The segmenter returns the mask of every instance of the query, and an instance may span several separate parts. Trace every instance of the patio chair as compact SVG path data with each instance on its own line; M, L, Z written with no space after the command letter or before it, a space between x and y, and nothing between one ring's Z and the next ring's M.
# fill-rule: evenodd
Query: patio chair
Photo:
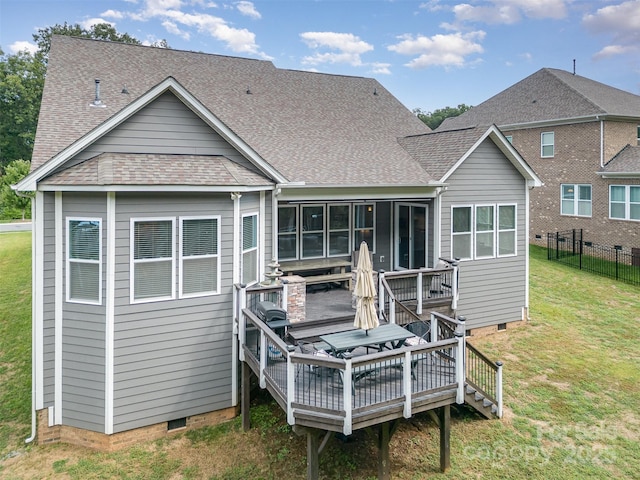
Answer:
M420 320L405 325L405 328L415 335L405 340L405 345L410 346L425 344L429 343L430 339L430 323ZM419 360L423 360L423 358L414 357L411 363L411 374L413 379L417 379L417 369ZM419 357L424 357L424 355L420 353Z
M331 355L323 348L321 343L312 343L314 342L300 340L297 343L301 353L312 355L320 357L331 357ZM333 369L311 365L306 365L309 369L310 373L314 373L316 376L320 376L324 375L329 376L333 374Z

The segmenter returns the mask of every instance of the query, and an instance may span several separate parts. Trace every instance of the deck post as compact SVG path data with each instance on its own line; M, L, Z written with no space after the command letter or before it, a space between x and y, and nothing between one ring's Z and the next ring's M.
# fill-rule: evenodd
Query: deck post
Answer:
M293 413L293 408L292 406L295 400L295 376L294 365L291 360L291 355L295 350L295 345L287 345L287 352L288 350L287 359L287 422L291 425L295 425L295 419Z
M319 480L319 448L320 444L319 433L316 429L309 428L307 431L307 480Z
M234 313L234 318L236 318L238 331L239 347L239 357L240 361L245 361L244 348L246 344L246 317L244 316L243 309L246 308L246 285L241 283L236 291L237 296L237 300L234 304L236 310Z
M465 375L464 360L465 354L464 333L456 330L455 335L458 342L456 347L455 364L455 370L457 387L456 402L458 404L464 404L464 393Z
M438 413L440 432L440 468L441 472L446 472L450 467L450 405L446 405L438 409Z
M345 363L345 369L343 375L343 405L345 413L343 428L343 434L348 436L352 434L352 393L353 389L352 372L352 354L347 352L343 356Z
M378 480L391 480L390 463L390 452L389 445L391 437L391 430L390 426L391 422L387 421L379 425L378 430Z
M423 275L421 270L419 270L416 279L416 314L421 316L423 308L423 290L422 286L423 282Z
M265 389L266 387L266 381L265 372L267 364L268 354L268 345L267 338L264 331L260 329L260 347L259 370L259 382L260 388Z
M503 414L503 394L502 390L503 384L503 362L497 360L496 364L497 368L496 377L496 399L498 404L497 407L497 414L498 418L502 418Z
M459 295L458 290L458 279L459 271L457 262L453 262L452 265L453 269L452 278L452 286L451 284L452 292L452 303L451 308L455 311L457 310L458 296Z
M378 273L378 303L379 319L382 320L384 315L385 295L383 285L383 280L385 271L382 268Z
M411 363L412 357L412 352L408 351L405 354L403 365L403 387L405 395L403 414L404 418L410 418L412 415L412 367Z
M435 314L431 312L430 319L430 340L431 342L435 342L439 340L438 335L438 320Z
M247 362L241 362L242 366L241 377L241 407L242 425L243 431L248 431L250 428L250 404L251 400L250 397L251 387L250 383L251 371L250 367Z

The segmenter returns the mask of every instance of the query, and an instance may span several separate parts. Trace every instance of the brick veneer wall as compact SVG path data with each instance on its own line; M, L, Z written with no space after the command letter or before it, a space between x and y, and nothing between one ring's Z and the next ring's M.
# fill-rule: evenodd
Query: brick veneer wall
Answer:
M629 248L640 247L640 224L636 222L609 219L609 185L640 184L640 179L603 179L597 172L601 164L600 152L601 130L599 121L586 123L517 130L504 130L505 135L511 135L514 146L531 166L544 183L544 187L534 188L530 193L530 243L546 246L546 233L576 229L583 229L585 240L607 245L622 245ZM574 184L592 184L592 217L560 215L560 190L563 183ZM608 122L604 125L605 162L626 145L637 143L637 127L636 123ZM555 151L553 158L542 158L540 152L541 132L555 132Z
M60 425L48 427L48 409L38 410L37 415L37 429L36 442L41 445L60 442L71 444L105 452L116 451L143 442L155 440L175 435L186 431L219 424L234 418L239 414L239 407L232 407L221 410L187 417L185 427L168 430L165 422L109 435L69 426Z

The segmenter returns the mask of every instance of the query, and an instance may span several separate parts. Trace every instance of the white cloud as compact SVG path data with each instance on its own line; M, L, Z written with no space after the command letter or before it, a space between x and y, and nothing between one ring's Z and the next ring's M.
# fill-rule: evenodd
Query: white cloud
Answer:
M547 18L556 19L564 18L567 14L567 0L491 0L482 2L474 2L474 6L466 3L455 5L452 10L456 17L456 22L478 22L490 24L514 24L520 21L524 17L536 19L543 19Z
M390 75L391 73L390 67L391 65L392 64L375 62L371 64L371 73L377 75Z
M484 31L476 31L465 34L459 33L443 35L439 34L431 37L406 35L399 37L402 41L388 47L389 50L404 55L414 56L416 57L405 65L414 69L426 68L432 66L448 66L462 67L470 64L466 57L471 55L483 53L483 48L478 42L483 40L486 35Z
M635 54L640 53L640 48L634 45L629 45L625 46L619 45L610 45L605 47L592 56L594 60L599 60L616 56L620 55L631 54Z
M110 9L100 14L101 17L104 17L117 19L121 19L125 17L124 13L120 11Z
M92 26L102 24L108 24L115 27L115 23L111 22L108 21L101 18L90 18L80 21L79 24L82 28L86 30L90 30Z
M159 19L167 32L189 39L191 33L188 29L194 29L200 33L208 35L215 39L224 43L233 52L248 54L254 54L264 59L272 59L261 51L256 41L255 34L244 28L236 28L229 25L227 21L222 18L205 13L200 13L192 9L190 12L183 11L183 7L188 3L193 6L202 6L206 8L216 8L215 3L203 0L193 0L189 2L181 0L143 0L143 9L124 13L128 18L138 21L146 21L152 19ZM252 2L238 2L248 7ZM244 13L248 15L251 9L247 9ZM254 10L256 14L260 14Z
M305 32L299 35L305 43L311 48L315 50L321 50L325 49L332 50L331 52L324 52L318 51L314 55L308 56L303 59L303 63L309 65L317 65L323 63L342 63L354 66L359 66L363 65L361 55L374 49L374 47L353 34L329 32Z
M31 54L37 53L38 46L30 42L26 41L17 41L9 45L9 49L10 53L15 54L19 52L23 52L25 51Z
M253 2L247 1L241 1L236 3L237 8L240 13L249 17L256 19L260 19L261 15L255 8Z
M583 17L583 25L591 32L597 34L608 34L618 42L627 45L637 44L640 43L640 1L635 0L623 2L617 5L611 5L599 9L593 14L588 14Z

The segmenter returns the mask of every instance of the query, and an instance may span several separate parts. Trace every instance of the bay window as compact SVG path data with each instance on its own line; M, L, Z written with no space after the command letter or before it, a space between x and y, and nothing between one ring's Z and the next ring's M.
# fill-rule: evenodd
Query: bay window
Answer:
M180 224L180 298L218 293L219 288L220 266L220 257L219 253L220 237L219 227L220 217L180 217Z
M131 302L171 299L175 297L175 283L174 279L175 263L174 249L175 241L175 218L157 218L155 219L131 219L131 281L132 285L131 292Z

